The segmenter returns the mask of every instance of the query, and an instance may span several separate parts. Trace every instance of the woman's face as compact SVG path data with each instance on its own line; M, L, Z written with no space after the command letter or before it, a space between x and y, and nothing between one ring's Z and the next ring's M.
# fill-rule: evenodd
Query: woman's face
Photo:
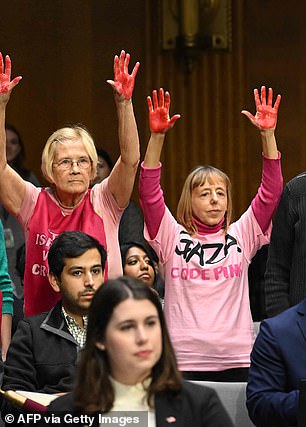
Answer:
M142 381L151 374L151 370L160 359L162 351L162 335L160 322L157 310L153 303L146 299L140 300L129 298L117 305L114 310L106 329L105 336L103 342L97 343L97 347L103 345L107 354L109 362L111 375L118 382L131 385Z
M205 181L204 184L194 188L192 192L191 199L193 215L204 224L209 225L216 225L222 220L227 210L227 189L224 180L217 175L213 175L210 179Z
M84 194L89 187L92 171L92 167L90 159L86 150L81 140L77 139L78 140L67 140L57 144L52 168L53 172L53 182L56 187L56 190L59 197L63 195L73 195ZM65 159L75 161L68 169L64 169L59 165ZM75 162L86 158L90 163L87 169L82 168Z
M111 171L106 161L100 156L98 156L97 171L96 175L93 181L92 180L92 185L99 183L107 177L108 177Z
M154 274L154 270L151 263L150 259L146 253L142 248L136 246L132 246L134 247L129 248L126 254L126 258L124 268L124 274L129 276L134 277L139 279L150 286L153 286L155 276Z
M20 153L21 149L18 136L12 130L6 129L6 155L8 163L12 162L18 155Z

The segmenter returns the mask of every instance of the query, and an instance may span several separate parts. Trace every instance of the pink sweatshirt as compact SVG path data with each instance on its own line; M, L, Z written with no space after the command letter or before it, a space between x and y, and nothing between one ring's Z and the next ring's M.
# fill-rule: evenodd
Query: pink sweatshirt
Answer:
M248 267L253 256L262 245L269 243L271 228L271 218L277 206L282 190L282 178L279 160L264 159L262 184L252 204L238 221L231 224L226 235L222 229L214 233L199 235L191 237L187 232L175 219L165 206L160 185L160 168L152 169L142 167L140 177L140 196L146 223L145 236L156 251L164 267L165 281L165 306L164 311L171 339L175 349L180 369L184 371L217 371L239 367L248 367L250 362L250 354L254 340L253 323L249 304L248 281Z
M51 190L37 188L30 183L26 183L26 193L18 219L23 227L26 236L27 252L24 287L25 301L25 315L31 315L50 310L58 300L59 296L51 287L48 280L48 265L47 258L49 249L56 236L63 231L70 230L81 230L95 237L105 248L107 252L107 266L104 277L115 278L122 274L122 266L118 238L118 230L121 217L124 209L119 208L108 187L108 178L101 183L94 186L92 190L87 192L77 206L71 209L64 209L60 207Z

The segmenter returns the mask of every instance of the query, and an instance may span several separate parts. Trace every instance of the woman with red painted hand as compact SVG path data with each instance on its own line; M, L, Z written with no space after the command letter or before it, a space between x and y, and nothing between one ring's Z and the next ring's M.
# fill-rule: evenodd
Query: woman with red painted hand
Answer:
M24 229L27 247L26 264L24 283L24 306L26 316L49 310L58 301L58 295L52 289L48 282L47 254L50 246L55 237L64 230L80 230L94 237L104 246L108 254L108 277L116 277L122 273L122 269L118 237L118 229L121 216L128 203L133 187L140 156L138 134L133 110L132 99L135 78L139 67L138 61L130 75L128 71L130 55L121 50L121 55L114 58L114 80L108 80L114 91L119 130L120 156L109 177L89 190L90 183L96 175L97 155L94 143L91 136L85 128L78 126L65 127L56 131L49 137L42 154L42 170L45 177L50 183L49 188L37 188L24 180L8 165L6 157L5 122L5 111L12 90L19 82L22 77L17 77L11 81L11 62L9 57L5 56L5 65L0 53L0 201L10 213L16 216Z
M89 310L86 343L80 357L75 386L72 393L55 399L49 407L49 413L58 416L62 414L79 415L83 413L94 416L96 412L107 419L129 417L131 425L154 427L160 427L172 424L176 426L208 427L233 427L232 422L213 389L182 380L178 371L174 352L168 334L161 306L158 298L145 283L135 278L124 276L117 279L107 281L95 294ZM104 425L96 416L96 421L93 425ZM85 425L81 423L73 425Z
M274 132L276 126L280 95L272 107L273 92L269 89L266 101L266 87L261 87L261 98L256 88L254 92L256 115L242 111L260 131L263 156L262 180L257 194L244 214L236 221L231 223L232 200L229 179L225 173L211 166L201 166L194 169L186 179L178 206L176 220L165 205L160 184L161 165L160 158L166 132L174 125L180 115L169 116L170 94L162 89L153 92L153 102L148 96L149 119L151 134L140 175L140 201L143 209L146 227L145 236L156 252L164 268L165 282L165 316L180 368L188 379L220 381L246 381L250 362L250 354L254 340L253 324L249 305L248 282L248 267L253 256L262 245L269 242L271 229L271 218L280 198L283 183L279 157Z

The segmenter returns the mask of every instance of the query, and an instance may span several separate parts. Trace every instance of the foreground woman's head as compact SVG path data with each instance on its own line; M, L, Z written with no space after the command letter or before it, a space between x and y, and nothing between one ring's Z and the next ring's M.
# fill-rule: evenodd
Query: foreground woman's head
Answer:
M78 381L75 394L77 406L89 410L110 410L113 404L114 392L109 377L112 377L119 382L132 385L151 377L152 380L148 388L148 403L155 393L167 389L179 390L181 383L172 346L168 335L161 305L159 299L145 283L133 278L124 276L117 279L107 281L95 294L89 312L86 344L80 361Z

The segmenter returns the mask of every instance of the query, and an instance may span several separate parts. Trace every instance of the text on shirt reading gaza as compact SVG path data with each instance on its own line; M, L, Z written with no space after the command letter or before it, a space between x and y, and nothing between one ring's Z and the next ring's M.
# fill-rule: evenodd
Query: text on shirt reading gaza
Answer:
M215 264L221 261L227 257L230 248L232 247L232 249L236 248L237 252L241 252L241 249L238 245L237 240L232 236L226 233L225 239L225 243L222 242L218 243L202 244L199 242L193 242L187 232L181 231L181 236L180 243L183 248L181 249L176 245L175 252L176 254L181 256L188 262L194 257L198 257L200 266L203 266L209 264Z

